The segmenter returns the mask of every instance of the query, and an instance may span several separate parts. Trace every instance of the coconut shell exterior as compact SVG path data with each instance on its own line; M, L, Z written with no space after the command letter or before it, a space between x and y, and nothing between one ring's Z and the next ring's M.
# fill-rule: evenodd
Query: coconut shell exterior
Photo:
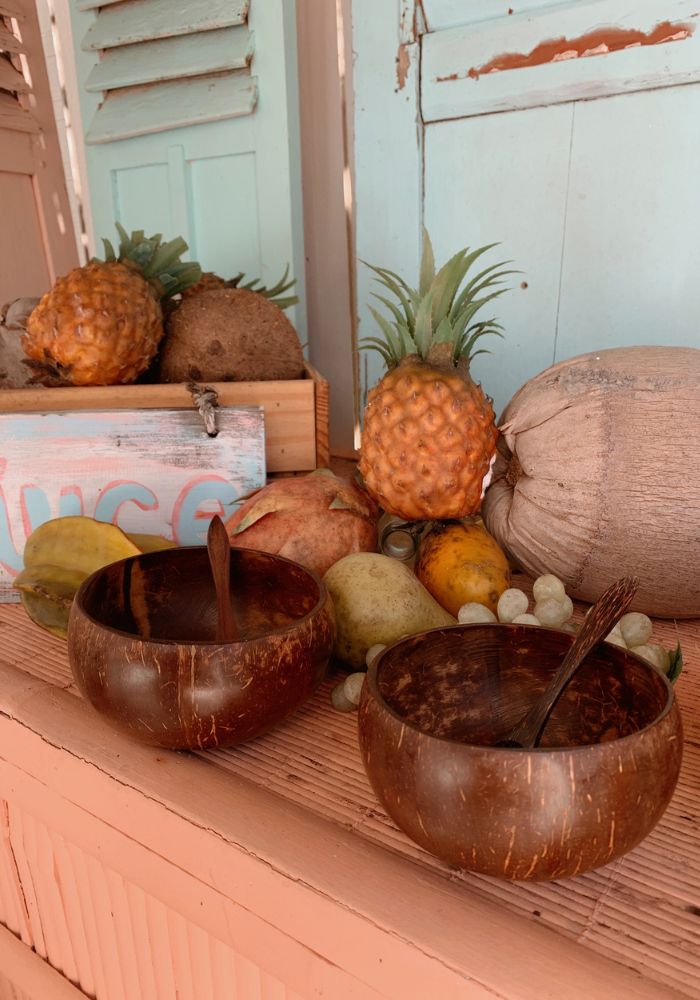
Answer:
M260 294L242 289L223 288L205 291L184 299L169 317L166 336L160 353L159 374L161 382L290 380L302 377L304 369L303 353L296 331L281 309Z
M607 350L580 356L551 367L525 384L506 407L500 422L501 435L492 480L482 507L486 526L516 564L533 576L549 572L561 577L572 597L593 602L618 577L635 574L642 581L632 608L659 617L700 617L700 574L697 566L700 548L700 349L673 347L636 347Z

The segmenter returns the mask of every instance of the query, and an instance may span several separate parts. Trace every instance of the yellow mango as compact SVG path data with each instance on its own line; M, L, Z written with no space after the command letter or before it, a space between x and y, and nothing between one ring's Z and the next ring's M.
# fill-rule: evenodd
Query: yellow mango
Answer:
M30 618L38 625L56 635L65 638L67 634L69 612L75 593L87 575L84 571L52 565L36 565L25 569L14 580L14 587L20 591L21 601Z
M163 550L177 547L175 542L160 535L126 532L126 537L143 553Z
M499 597L510 585L510 568L507 558L494 539L478 521L472 522L437 522L421 539L415 569L416 576L440 605L455 616L463 604L474 602L484 605L495 613Z
M33 532L27 540L24 551L24 566L49 565L63 567L82 571L86 577L104 565L141 553L139 547L116 525L100 522L86 516L68 516L47 521Z

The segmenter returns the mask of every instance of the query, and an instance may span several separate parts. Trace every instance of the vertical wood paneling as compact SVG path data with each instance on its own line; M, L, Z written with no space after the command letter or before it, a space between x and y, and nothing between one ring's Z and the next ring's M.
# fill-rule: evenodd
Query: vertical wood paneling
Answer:
M374 0L354 0L352 7L355 161L355 201L357 272L358 338L375 334L376 325L369 312L373 284L370 271L359 262L365 261L392 269L412 280L418 276L422 214L422 129L419 117L418 102L420 52L418 40L404 42L396 3L377 4ZM383 375L383 365L377 352L362 351L360 375L363 406L367 390ZM412 24L413 18L407 15L405 23Z
M561 301L556 359L600 348L640 344L673 344L700 347L700 245L697 222L700 217L700 185L697 178L700 159L700 84L577 104L573 140L562 276Z
M500 244L483 258L485 264L510 259L524 273L508 276L511 291L484 307L483 318L496 317L504 326L504 339L485 338L480 345L493 352L474 361L474 375L494 398L497 413L525 380L552 363L556 331L559 275L566 207L572 116L570 105L449 122L427 127L425 145L425 221L433 241L437 261L443 262L464 245L476 247L500 240Z

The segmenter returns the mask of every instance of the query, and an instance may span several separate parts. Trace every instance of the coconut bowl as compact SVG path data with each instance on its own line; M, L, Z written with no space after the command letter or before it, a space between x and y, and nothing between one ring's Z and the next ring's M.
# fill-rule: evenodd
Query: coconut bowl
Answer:
M536 750L496 747L542 692L573 640L570 634L534 626L487 624L457 626L424 632L390 646L372 662L363 691L359 715L359 739L364 764L375 793L394 822L415 842L450 865L512 881L562 879L602 866L629 851L651 831L664 812L677 782L682 752L682 726L677 702L668 679L638 656L604 642L589 654L556 704Z
M88 701L114 726L146 743L174 749L200 749L232 746L260 735L294 712L311 694L325 674L334 639L334 617L327 592L318 575L283 557L247 549L232 549L230 566L233 609L236 621L236 641L216 642L217 605L206 547L190 547L150 553L123 560L100 569L82 584L74 601L69 619L68 652L75 681Z

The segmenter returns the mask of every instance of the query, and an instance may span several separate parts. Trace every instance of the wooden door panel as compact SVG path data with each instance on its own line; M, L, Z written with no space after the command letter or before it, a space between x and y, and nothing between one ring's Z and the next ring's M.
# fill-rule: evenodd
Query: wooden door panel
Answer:
M700 34L696 30L700 0L643 0L633 5L625 0L586 0L582 2L539 6L528 13L468 24L448 30L432 32L424 37L421 70L421 106L424 119L429 121L552 104L700 81Z
M39 224L36 200L31 177L20 173L12 173L2 170L4 157L0 156L0 203L3 217L2 230L0 237L0 305L19 297L36 295L37 291L48 288L50 282L41 231ZM3 142L3 134L0 130L0 149Z
M473 372L493 397L498 412L522 382L553 362L556 328L559 273L566 202L572 107L559 106L523 112L481 117L427 126L425 137L425 223L433 240L436 258L440 263L465 244L475 247L499 240L501 245L489 253L483 265L511 258L524 273L511 276L512 291L485 307L483 317L496 316L504 327L505 339L486 338L483 345L494 353L476 358Z
M674 344L700 347L700 245L697 221L700 217L700 187L698 183L700 84L576 105L564 247L556 358L565 358L587 350L637 344Z

